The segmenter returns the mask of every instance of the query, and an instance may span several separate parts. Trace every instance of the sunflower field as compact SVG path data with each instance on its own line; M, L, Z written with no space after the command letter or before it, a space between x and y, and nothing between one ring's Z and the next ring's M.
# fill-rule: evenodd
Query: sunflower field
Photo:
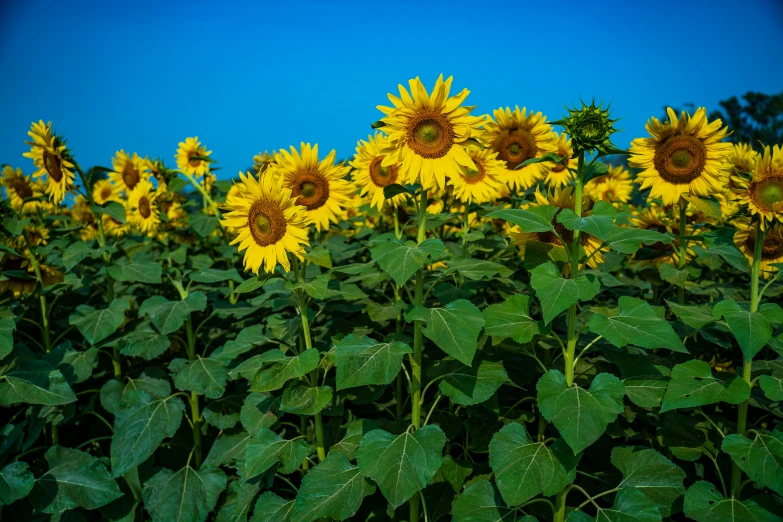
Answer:
M604 104L579 104L553 120L535 110L502 108L481 116L441 75L430 92L417 77L394 93L352 158L343 161L309 143L255 156L253 168L233 180L216 178L216 157L194 136L178 144L175 164L119 150L107 166L80 167L77 147L42 120L31 125L26 156L2 165L0 300L0 518L13 521L308 522L316 520L462 522L771 522L783 520L783 271L783 151L780 145L732 143L730 129L703 109L651 119L625 151L612 142L616 120ZM30 176L16 165L33 162Z

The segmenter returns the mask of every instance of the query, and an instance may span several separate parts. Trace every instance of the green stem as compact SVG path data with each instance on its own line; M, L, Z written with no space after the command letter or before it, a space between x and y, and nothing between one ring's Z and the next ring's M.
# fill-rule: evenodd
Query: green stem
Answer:
M687 250L687 244L688 240L686 238L687 217L686 212L688 204L687 200L680 198L679 233L679 270L685 269ZM678 286L678 303L682 306L685 302L684 286Z
M319 462L326 458L324 440L322 416L320 412L314 415L316 438L316 446ZM300 301L300 314L302 321L302 326L306 349L312 349L312 343L309 322L307 315L307 307L305 303L305 298L300 294L299 303ZM318 367L310 373L311 385L318 386Z
M402 232L400 227L398 211L396 207L395 206L391 206L391 208L393 215L395 231L395 235L399 240L402 236Z
M566 487L557 494L555 500L555 508L553 520L555 522L565 522L566 499L569 489L570 488Z
M395 392L396 414L396 419L399 420L403 418L404 412L404 387L403 372L401 371L397 373ZM402 334L403 320L403 315L402 311L399 311L396 318L396 333L398 336ZM394 294L395 298L395 303L400 301L401 296L399 287L393 283ZM396 215L395 213L395 222L397 222Z
M28 257L33 267L39 286L39 298L43 328L42 328L44 336L45 350L46 354L50 352L52 348L51 336L49 326L49 321L47 303L46 297L43 292L44 284L40 267L40 265L32 249L33 246L26 231L24 233L25 241L27 245Z
M755 239L754 244L754 255L751 270L751 297L750 310L752 314L758 311L760 298L759 295L759 280L760 264L763 252L763 246L766 233L762 230L760 220L756 225ZM732 463L732 497L738 500L741 492L742 476L742 471L733 460ZM738 406L738 418L737 433L742 436L746 435L747 427L748 401L746 400ZM752 389L752 381L751 377L752 369L752 357L748 358L744 358L743 374L743 378Z
M225 238L228 238L227 232L224 227L220 219L220 212L217 206L210 196L205 190L203 186L195 179L193 175L180 171L201 194L205 203L205 211L207 203L211 207L214 212L216 218L218 218L218 225Z
M199 469L202 463L202 439L199 400L198 395L194 392L190 392L190 401L192 426L194 445L194 450L196 461L196 469ZM195 345L195 337L191 319L189 318L186 323L187 341L187 354L190 361L196 360Z
M566 383L569 387L573 385L575 360L575 354L578 337L576 330L577 305L575 303L568 308L567 320L568 336L566 350L564 357ZM581 216L582 208L584 157L584 151L580 151L578 157L578 162L577 173L575 181L575 200L574 211L577 216ZM570 277L573 279L579 277L580 237L579 230L574 230L570 256Z
M463 231L462 257L465 258L468 256L468 246L467 235L470 231L469 222L469 212L470 202L465 203L465 209L463 225L462 233Z

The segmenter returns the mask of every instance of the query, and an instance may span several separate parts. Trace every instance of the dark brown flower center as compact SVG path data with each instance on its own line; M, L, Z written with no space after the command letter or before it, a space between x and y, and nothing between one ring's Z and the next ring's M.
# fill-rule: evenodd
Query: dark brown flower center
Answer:
M139 173L132 163L128 162L125 166L122 172L122 178L128 189L128 190L132 190L138 183L140 179Z
M34 194L32 187L23 179L15 179L12 187L17 196L23 199L32 197Z
M751 196L756 206L768 212L774 212L776 204L783 202L783 176L775 176L765 178L759 181L755 181L751 183L750 190Z
M498 154L499 158L505 161L508 169L513 170L522 163L532 158L536 157L538 150L535 139L526 129L513 129L504 131L500 134L493 144L493 148Z
M690 135L676 135L668 138L657 146L654 157L654 165L661 178L672 184L687 184L701 176L706 162L707 151L702 140Z
M562 164L558 163L552 168L552 172L558 173L562 172L567 169L570 159L565 156L567 155L565 154L561 154L559 151L558 154L561 157L566 157L563 163Z
M142 196L139 200L138 205L138 209L143 218L148 219L151 215L151 205L149 200L147 196Z
M296 175L292 188L292 195L297 198L296 203L304 206L309 210L313 210L319 208L325 204L329 197L329 184L327 179L321 174L317 172L301 172Z
M199 166L201 164L202 160L198 159L201 155L200 155L199 151L195 151L188 154L188 162L190 166L195 168Z
M62 165L62 161L58 154L52 153L48 151L44 151L43 156L43 160L45 168L48 173L57 184L63 179Z
M102 199L106 200L110 198L113 194L113 192L112 188L108 186L104 186L101 190L100 195Z
M783 235L778 228L767 231L762 248L762 259L769 260L776 260L783 257ZM745 246L748 253L753 253L755 250L755 234L751 232L745 242Z
M417 154L425 158L439 158L445 156L453 146L455 136L453 127L446 116L437 111L430 109L423 109L411 117L406 130L406 141L408 146Z
M382 166L381 164L385 156L380 155L374 158L371 163L369 170L370 176L374 184L378 187L384 187L391 184L396 183L398 174L398 167L394 165L387 167Z
M251 207L248 216L248 224L252 236L256 243L261 246L267 246L275 244L283 238L286 232L287 226L283 212L275 202L267 199L262 199L256 201Z
M486 170L485 166L482 161L474 157L472 158L474 162L478 169L479 170L472 169L465 167L462 168L462 174L464 179L467 184L476 184L482 181L486 176Z

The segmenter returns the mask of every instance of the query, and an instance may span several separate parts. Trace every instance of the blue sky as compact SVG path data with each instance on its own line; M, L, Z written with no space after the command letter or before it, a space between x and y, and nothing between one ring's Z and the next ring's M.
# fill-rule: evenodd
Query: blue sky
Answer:
M0 1L0 161L32 171L32 161L21 156L31 120L53 120L55 130L65 136L81 166L107 165L118 148L162 158L172 167L178 142L197 134L221 165L221 177L234 176L252 163L253 154L307 141L318 143L324 154L335 147L339 159L353 155L357 139L368 137L371 123L382 117L374 106L387 103L386 94L418 74L429 89L440 72L454 76L454 89L470 88L469 102L479 115L504 105L526 106L557 120L564 112L563 105L594 98L610 101L623 132L614 140L622 147L643 133L646 119L662 114L662 105L690 102L716 109L719 100L751 90L772 93L783 91L779 52L783 47L783 3L778 0L712 1L683 0L571 2L449 2L396 0L392 2L219 2L65 2L46 0Z

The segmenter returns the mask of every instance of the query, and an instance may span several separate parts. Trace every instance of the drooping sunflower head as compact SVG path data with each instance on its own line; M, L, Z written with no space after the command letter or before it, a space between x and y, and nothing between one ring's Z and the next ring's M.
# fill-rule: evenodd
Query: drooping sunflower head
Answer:
M372 206L380 210L385 202L384 187L401 181L400 179L399 164L384 166L383 161L386 155L381 152L390 147L388 138L380 133L368 136L368 141L359 140L353 160L349 163L353 170L353 182L359 190L362 196L366 196ZM395 206L405 201L405 197L402 193L388 200L389 205Z
M721 128L722 122L718 119L708 122L705 110L702 106L692 116L683 111L679 118L671 108L667 109L669 120L664 123L653 117L645 126L651 137L633 139L630 149L631 155L629 165L643 169L635 181L642 184L642 189L652 189L647 199L662 198L664 206L676 204L683 193L701 197L707 197L725 190L727 171L726 157L732 152L732 144L720 142L727 134L727 127Z
M482 137L487 146L497 153L499 160L505 162L504 181L514 189L528 189L545 176L546 168L542 162L519 167L526 161L554 151L557 144L557 136L545 117L541 112L535 113L524 108L520 110L518 106L512 111L509 107L496 109L493 113L494 117L486 116L485 133Z
M389 148L383 152L386 156L381 163L385 167L399 165L399 174L403 184L420 183L425 190L445 186L445 178L458 174L461 166L476 168L463 146L479 129L483 119L469 115L473 108L461 105L470 92L466 88L454 96L449 96L452 77L444 81L440 74L430 95L418 77L409 81L410 92L399 84L400 97L387 94L394 107L377 106L386 115L381 121L389 139Z
M26 294L31 294L35 289L37 285L37 281L34 267L26 257L19 257L8 254L4 254L0 259L0 268L5 274L4 279L0 280L0 295L7 291L13 294L14 298L19 298ZM56 269L45 264L40 264L39 269L41 273L43 286L47 287L63 281L65 275Z
M596 106L594 99L589 106L581 102L581 108L568 108L569 116L555 123L562 126L571 139L573 147L576 152L596 152L606 154L616 148L611 141L612 134L618 131L613 127L617 119L611 119L609 107L603 108L602 103Z
M751 145L746 143L736 143L732 145L732 150L725 160L737 171L745 173L751 173L759 156L759 153L753 149Z
M93 198L96 204L102 205L110 201L119 201L120 197L120 194L117 186L108 180L98 180L93 186Z
M160 195L167 191L168 187L168 181L171 177L171 173L164 165L160 159L151 159L145 156L144 160L146 168L149 173L157 182L156 192Z
M633 192L633 182L630 172L622 166L617 166L607 165L608 172L605 175L594 178L585 185L584 190L594 201L604 200L611 203L616 207L629 202Z
M3 170L2 175L2 185L6 188L6 193L12 208L19 213L35 212L41 205L40 201L30 201L31 198L39 198L44 195L45 185L41 182L31 180L30 176L25 176L20 168L14 169L10 166L6 165Z
M36 178L46 175L46 192L53 203L58 204L62 202L66 193L73 188L74 175L72 170L74 166L69 152L66 148L64 140L51 131L51 122L45 124L41 119L38 123L33 123L28 134L33 140L25 142L32 147L29 152L23 153L24 157L31 158L38 170L32 175Z
M264 151L265 152L260 152L253 157L253 163L254 161L253 169L257 175L263 174L274 162L274 155Z
M577 170L577 159L575 158L571 140L567 138L566 133L558 134L554 146L554 152L561 158L566 158L563 163L555 163L545 162L541 164L543 169L546 173L545 178L545 183L551 188L564 186L571 182L574 178L574 174L568 169Z
M124 150L119 150L112 159L113 171L108 174L109 180L116 186L118 190L128 195L132 192L141 181L149 179L150 175L148 168L147 162L135 152L131 155L127 154Z
M767 228L764 234L764 240L761 251L760 274L763 278L768 279L777 272L777 268L769 265L783 263L783 225L779 223L775 223ZM734 224L737 230L734 236L734 241L735 245L746 257L752 264L754 255L757 237L756 225L747 218L735 220Z
M90 207L90 203L83 195L79 195L74 199L74 203L71 209L71 216L73 220L82 225L89 226L96 223L96 216Z
M738 187L736 193L741 205L747 208L751 215L758 215L761 221L762 228L766 229L771 222L783 222L783 148L776 145L771 149L767 145L762 154L757 157L752 170L752 175L750 179L740 175L733 177Z
M270 174L279 181L283 188L290 190L298 205L305 207L307 215L319 231L329 228L329 223L337 223L344 215L344 210L350 203L353 193L350 183L344 178L351 168L341 163L335 165L336 152L332 150L323 160L319 161L318 154L318 145L312 146L308 143L301 143L299 152L292 146L290 152L282 150L275 154L275 163L264 176Z
M483 149L475 147L469 147L468 152L477 169L463 166L458 174L449 178L449 184L454 187L454 196L460 201L468 204L472 202L481 204L496 200L501 196L501 187L505 185L502 181L505 164L497 158L497 152L490 149Z
M207 157L213 152L207 150L196 137L187 137L185 142L179 142L179 147L175 156L178 169L186 173L197 177L202 176L208 172L210 162Z
M160 222L159 212L156 200L157 196L152 184L147 178L140 181L129 195L127 209L129 210L128 215L128 222L143 233L150 236L154 236Z
M639 229L655 231L661 233L669 233L675 236L679 235L679 220L663 207L655 203L647 207L632 209L632 213L629 219L630 224ZM652 265L657 268L664 264L679 265L680 256L678 248L672 243L657 242L651 245L647 245L633 256L630 263L642 266ZM693 235L697 232L689 222L686 228L685 235ZM696 254L689 246L686 251L686 263Z
M290 270L289 252L302 259L305 251L304 246L309 245L308 234L309 217L306 207L297 204L297 199L290 188L282 187L282 177L263 175L257 181L252 173L240 174L241 183L237 183L241 195L230 199L226 204L227 211L222 221L225 226L234 228L239 234L230 244L239 244L238 248L240 252L245 250L244 261L245 269L257 274L263 264L264 272L273 272L279 263L285 271Z

